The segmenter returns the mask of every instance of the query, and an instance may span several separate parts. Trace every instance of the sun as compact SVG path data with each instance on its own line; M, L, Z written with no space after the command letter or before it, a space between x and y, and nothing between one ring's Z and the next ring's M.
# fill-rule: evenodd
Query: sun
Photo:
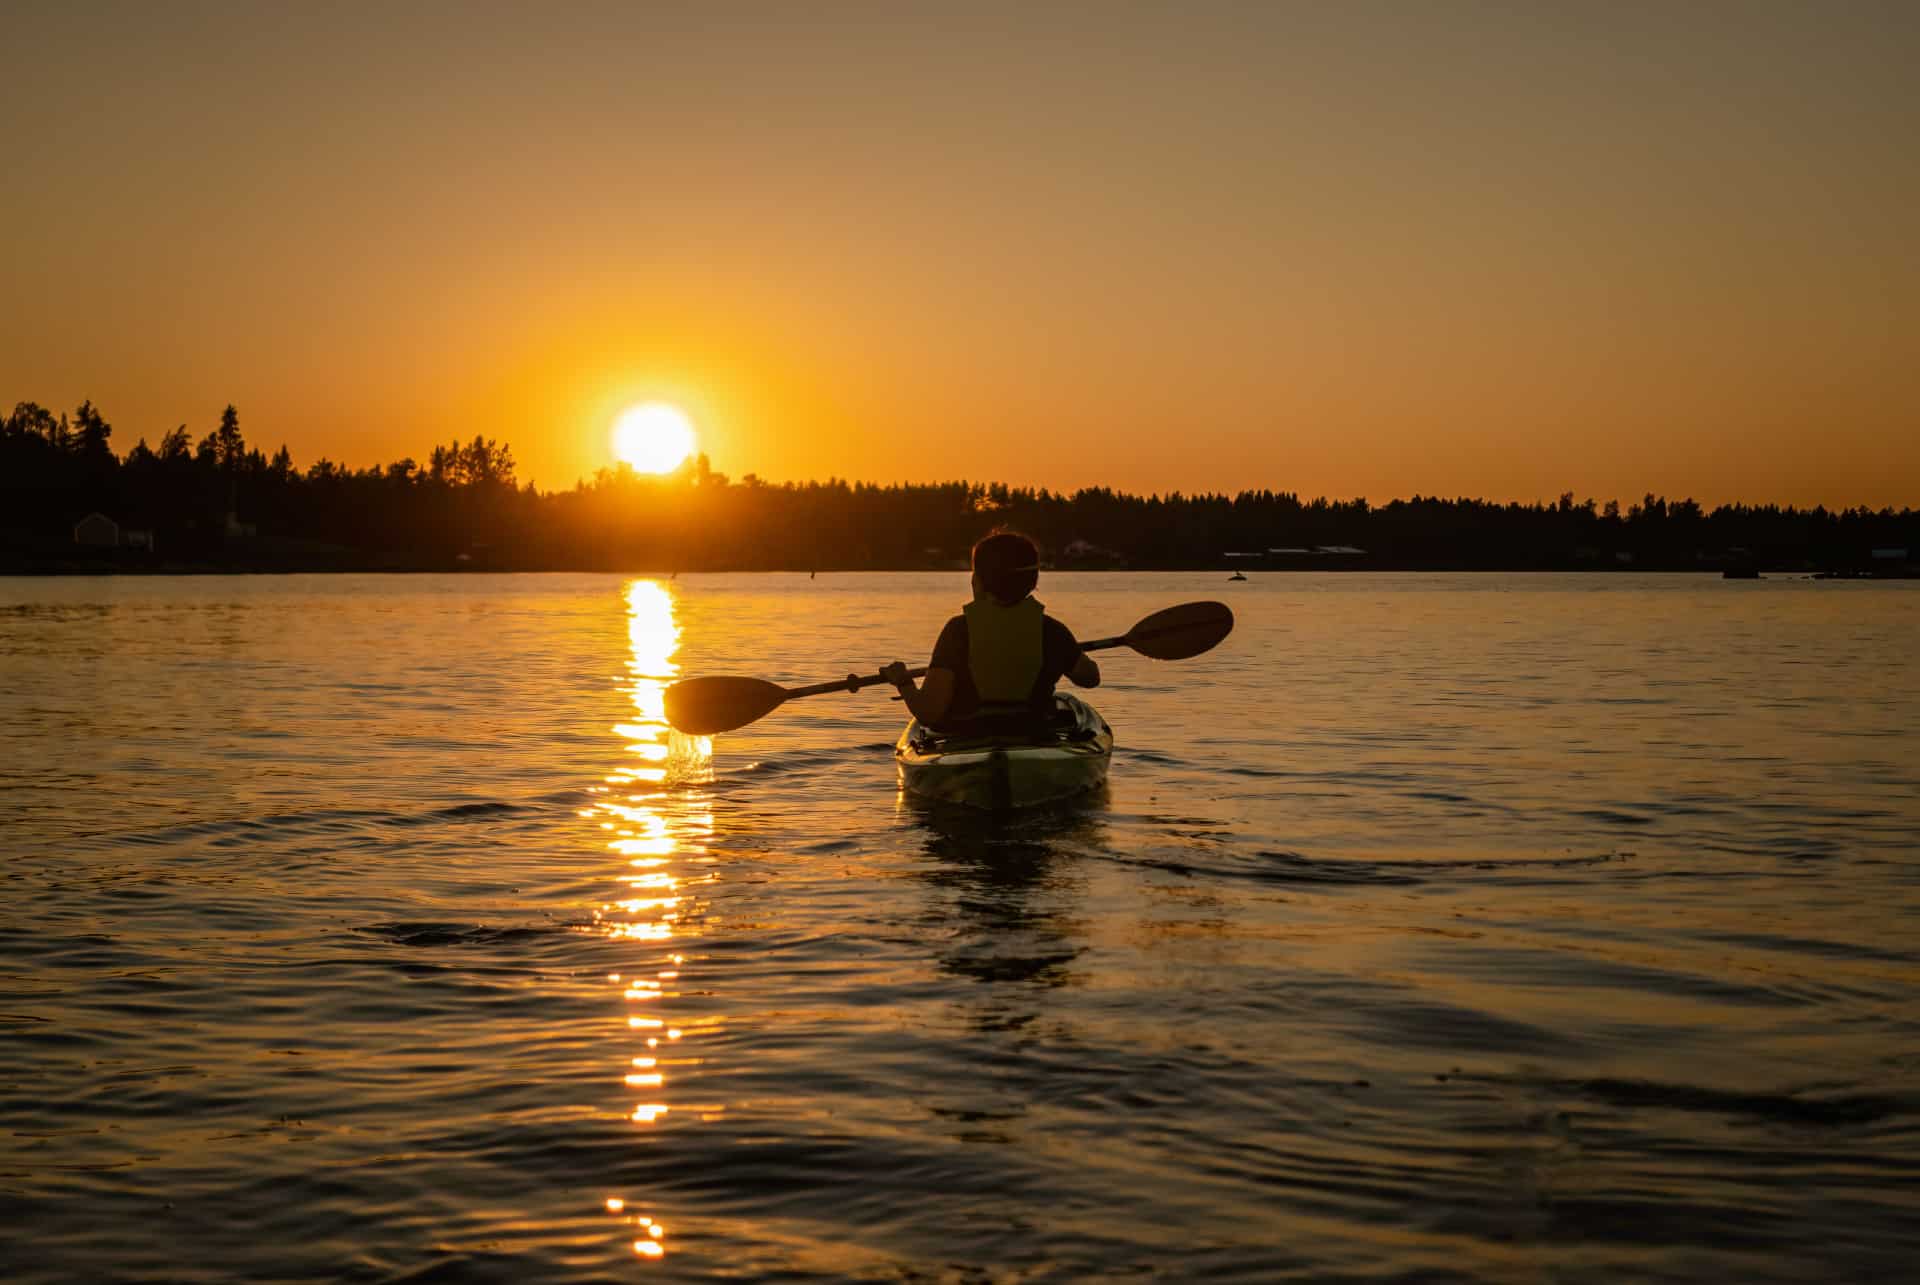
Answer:
M613 427L612 442L615 456L638 472L660 474L671 472L693 453L695 445L694 427L688 416L676 407L665 403L651 402L632 406L620 414Z

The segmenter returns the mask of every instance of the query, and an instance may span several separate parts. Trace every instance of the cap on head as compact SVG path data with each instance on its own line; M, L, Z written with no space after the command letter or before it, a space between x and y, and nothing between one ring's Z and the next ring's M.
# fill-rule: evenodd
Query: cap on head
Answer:
M1020 602L1037 586L1040 553L1034 542L1024 534L999 527L977 542L972 548L972 569L981 587L997 600L1008 603Z

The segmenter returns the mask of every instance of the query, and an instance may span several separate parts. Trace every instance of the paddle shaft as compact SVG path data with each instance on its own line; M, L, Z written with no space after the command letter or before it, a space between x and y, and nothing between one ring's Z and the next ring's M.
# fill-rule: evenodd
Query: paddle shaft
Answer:
M866 675L848 675L845 679L786 689L786 699L790 700L798 698L840 692L852 692L888 681L878 672ZM1079 648L1084 652L1109 649L1125 646L1135 639L1176 631L1169 629L1133 633L1082 643ZM922 666L907 670L908 677L918 679L925 675L930 667Z
M851 674L841 680L790 688L757 678L722 676L696 677L673 684L663 694L668 721L677 729L694 735L710 735L746 726L793 699L837 692L850 692L887 682L881 671L869 674ZM1231 631L1233 624L1231 609L1218 602L1196 602L1163 609L1137 622L1126 634L1081 644L1082 652L1128 647L1152 660L1183 660L1211 649ZM913 678L926 675L927 666L907 671Z

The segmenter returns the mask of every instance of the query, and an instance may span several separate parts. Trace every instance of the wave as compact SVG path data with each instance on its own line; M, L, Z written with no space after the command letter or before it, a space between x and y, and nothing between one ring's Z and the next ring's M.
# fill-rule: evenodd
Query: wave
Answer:
M1752 1091L1721 1089L1703 1085L1617 1078L1561 1079L1529 1081L1515 1077L1455 1076L1459 1079L1525 1086L1596 1101L1612 1107L1665 1110L1747 1117L1789 1124L1835 1127L1878 1123L1920 1111L1920 1096L1860 1093L1813 1094L1794 1091Z
M490 946L545 939L575 931L574 926L563 924L492 925L477 923L419 921L397 921L363 926L351 930L357 933L383 938L400 945L412 947L465 946Z

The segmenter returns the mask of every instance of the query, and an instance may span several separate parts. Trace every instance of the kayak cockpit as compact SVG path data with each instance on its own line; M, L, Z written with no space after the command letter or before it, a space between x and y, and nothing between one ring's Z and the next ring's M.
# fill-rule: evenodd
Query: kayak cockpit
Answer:
M996 811L1038 805L1090 791L1106 780L1114 740L1109 725L1090 705L1069 693L1057 693L1053 718L1044 726L1009 736L950 736L910 721L894 748L900 788L918 797Z

